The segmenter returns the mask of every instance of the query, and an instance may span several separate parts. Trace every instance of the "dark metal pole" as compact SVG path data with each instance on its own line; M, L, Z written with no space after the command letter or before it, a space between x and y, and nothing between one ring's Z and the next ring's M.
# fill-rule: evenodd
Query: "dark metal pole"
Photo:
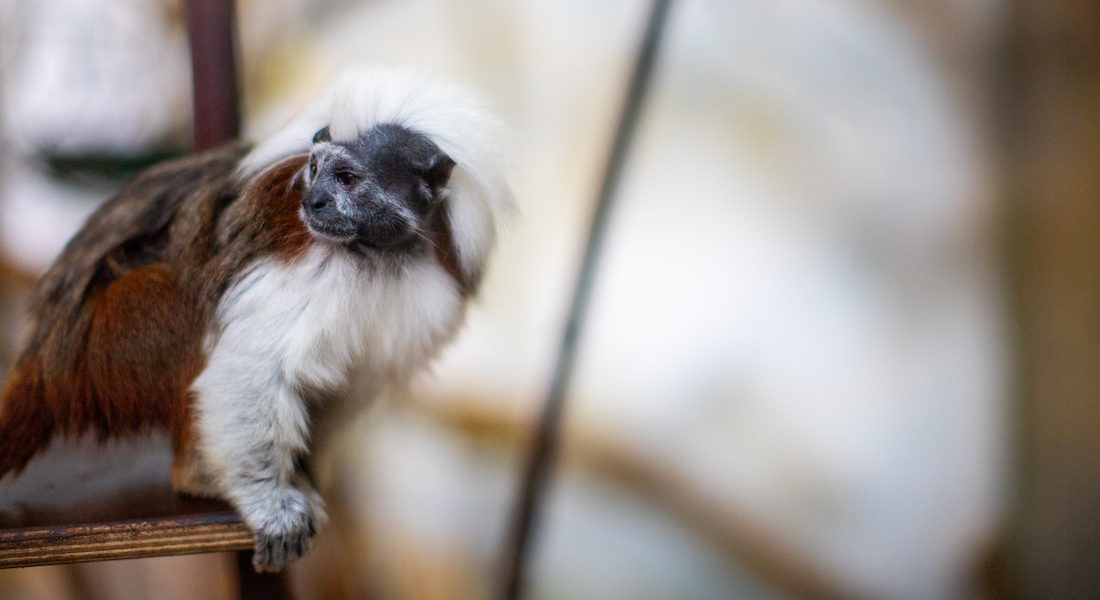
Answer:
M185 0L192 62L193 90L193 152L199 152L219 146L238 137L240 133L240 113L236 59L236 29L234 0ZM283 574L256 573L252 566L252 551L237 551L239 597L243 600L258 598L283 600L293 598Z
M574 367L579 335L586 314L598 257L606 231L610 207L639 118L643 102L655 64L657 52L671 0L655 0L643 41L634 69L590 228L586 249L579 273L552 383L532 448L510 527L506 550L501 597L506 600L517 600L525 585L527 560L530 553L532 531L542 506L561 435L561 426L564 398Z
M186 6L192 61L194 107L193 112L193 151L199 152L221 145L239 136L240 118L235 45L235 13L233 0L186 0Z

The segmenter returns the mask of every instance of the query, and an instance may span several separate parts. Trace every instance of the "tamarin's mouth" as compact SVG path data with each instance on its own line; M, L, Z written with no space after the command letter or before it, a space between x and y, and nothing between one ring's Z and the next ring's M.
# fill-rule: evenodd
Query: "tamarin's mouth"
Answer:
M386 230L381 232L366 230L355 227L351 220L340 220L334 221L314 218L307 214L303 214L303 220L309 230L315 235L327 241L343 246L352 251L361 252L365 250L394 253L406 251L415 244L418 237L414 232L398 232Z
M358 230L350 220L344 219L319 219L307 211L303 210L302 218L308 229L316 235L326 240L342 244L354 242L358 236Z

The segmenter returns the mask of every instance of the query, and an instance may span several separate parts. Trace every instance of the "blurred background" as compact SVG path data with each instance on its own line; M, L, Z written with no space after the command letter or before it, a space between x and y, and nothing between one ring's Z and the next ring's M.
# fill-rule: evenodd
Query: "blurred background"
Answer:
M674 2L654 81L617 200L567 412L564 453L535 544L531 598L584 600L1100 598L1100 129L1100 6L1082 0L682 0ZM330 477L333 523L289 575L298 598L479 599L491 597L522 457L550 376L591 211L649 3L637 0L237 0L238 54L244 136L257 141L281 126L346 64L420 65L470 85L489 98L509 129L519 213L506 229L479 298L459 339L428 373L354 424ZM27 290L90 212L144 166L189 152L192 127L190 59L183 0L0 0L0 322L6 361L20 332ZM0 571L0 599L233 598L231 555L205 555Z

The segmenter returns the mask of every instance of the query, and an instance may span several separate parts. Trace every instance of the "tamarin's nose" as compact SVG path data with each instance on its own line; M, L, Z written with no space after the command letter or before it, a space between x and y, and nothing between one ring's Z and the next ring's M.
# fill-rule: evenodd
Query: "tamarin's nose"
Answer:
M317 216L331 212L334 208L333 198L329 194L317 189L310 191L302 201L303 208L310 213Z

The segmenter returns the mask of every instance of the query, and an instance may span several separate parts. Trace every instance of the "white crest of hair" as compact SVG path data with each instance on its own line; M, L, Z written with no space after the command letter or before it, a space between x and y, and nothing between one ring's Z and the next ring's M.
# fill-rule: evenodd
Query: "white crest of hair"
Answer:
M450 221L460 266L467 275L476 275L481 271L494 243L497 225L512 209L512 199L506 179L507 161L502 149L501 125L476 95L464 87L418 70L389 67L348 69L333 81L319 99L308 106L285 127L257 145L242 162L239 171L243 177L255 174L289 156L309 151L314 133L328 125L333 142L348 142L379 124L397 124L428 137L457 164L447 186Z

